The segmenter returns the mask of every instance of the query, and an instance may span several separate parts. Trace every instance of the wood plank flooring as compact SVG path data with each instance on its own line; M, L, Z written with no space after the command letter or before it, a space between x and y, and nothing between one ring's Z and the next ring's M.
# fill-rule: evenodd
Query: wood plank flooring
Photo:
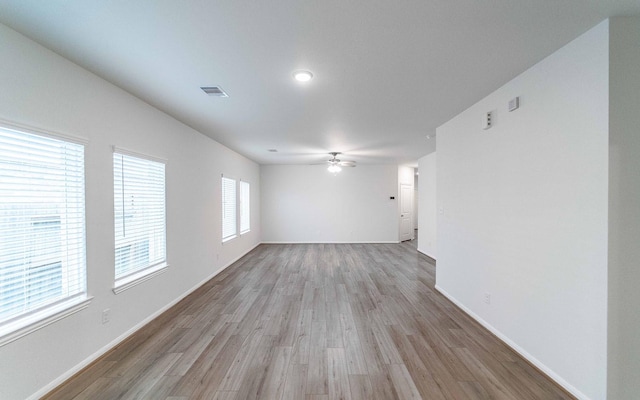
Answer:
M338 399L456 399L567 399L571 397L441 295L434 289L435 267L410 244L261 245L82 372L48 395L47 399L152 399L169 400L202 399L231 400L262 399L327 400Z

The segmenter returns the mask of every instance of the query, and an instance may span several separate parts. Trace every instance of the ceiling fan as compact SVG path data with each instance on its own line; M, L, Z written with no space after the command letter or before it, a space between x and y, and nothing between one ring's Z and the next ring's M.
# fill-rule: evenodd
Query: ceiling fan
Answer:
M333 158L327 161L329 165L327 169L329 172L336 173L341 171L342 167L355 167L356 165L355 161L339 160L336 155L343 154L340 152L331 152L329 153Z

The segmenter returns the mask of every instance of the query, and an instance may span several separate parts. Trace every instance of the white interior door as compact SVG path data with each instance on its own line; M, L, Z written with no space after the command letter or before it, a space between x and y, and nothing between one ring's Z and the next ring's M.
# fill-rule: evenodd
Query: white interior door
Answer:
M413 209L412 202L414 193L411 185L407 184L401 184L400 189L400 240L404 241L413 239L413 219L412 215Z

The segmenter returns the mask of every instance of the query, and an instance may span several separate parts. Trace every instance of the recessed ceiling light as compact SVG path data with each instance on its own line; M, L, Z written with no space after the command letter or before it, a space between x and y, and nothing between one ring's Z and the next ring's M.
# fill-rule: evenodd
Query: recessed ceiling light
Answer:
M298 70L293 72L293 75L294 79L300 82L306 82L310 81L313 77L313 75L310 71L306 70Z

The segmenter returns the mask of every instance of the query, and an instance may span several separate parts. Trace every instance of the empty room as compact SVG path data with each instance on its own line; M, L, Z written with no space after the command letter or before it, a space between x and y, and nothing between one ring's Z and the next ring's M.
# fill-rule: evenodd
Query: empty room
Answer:
M87 0L0 0L0 399L315 400L351 399L532 400L545 399L630 400L640 398L640 113L640 0L456 0L452 1L170 0L109 1Z

